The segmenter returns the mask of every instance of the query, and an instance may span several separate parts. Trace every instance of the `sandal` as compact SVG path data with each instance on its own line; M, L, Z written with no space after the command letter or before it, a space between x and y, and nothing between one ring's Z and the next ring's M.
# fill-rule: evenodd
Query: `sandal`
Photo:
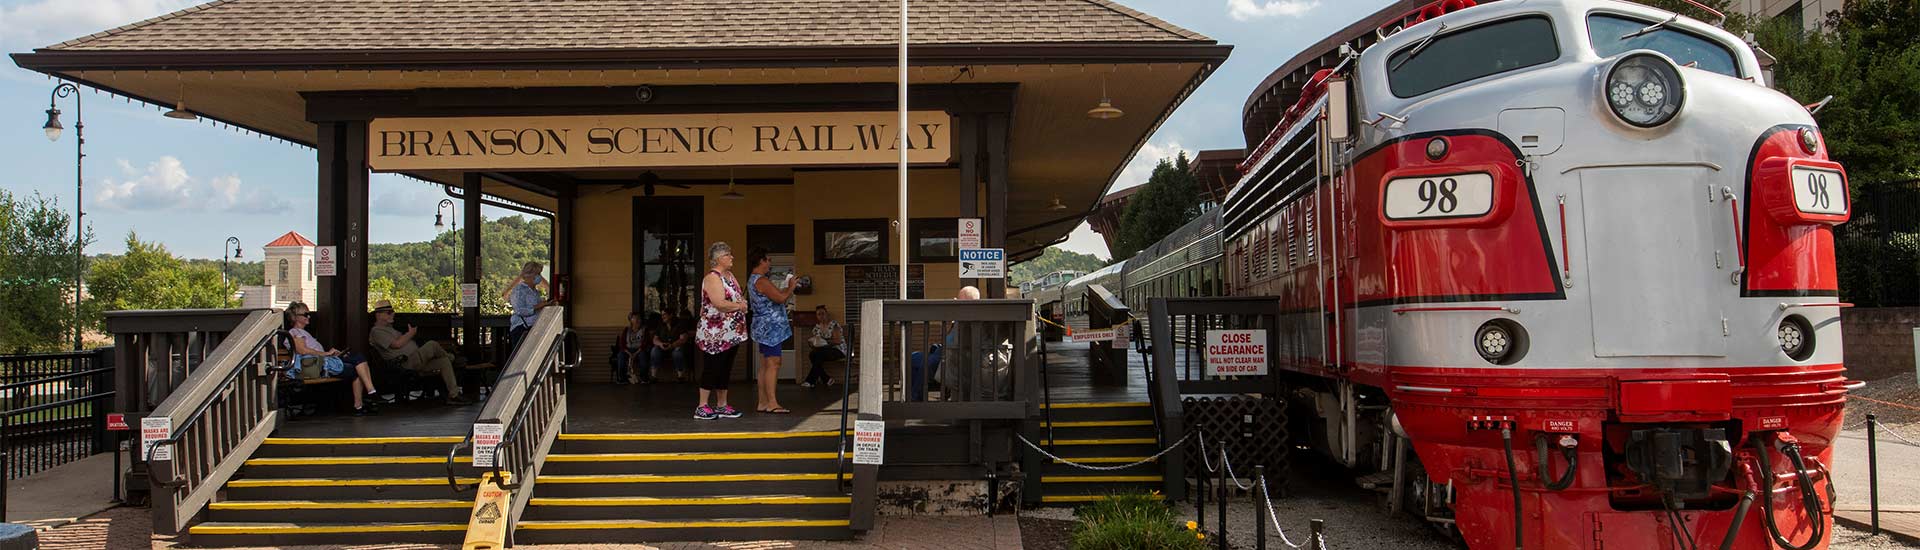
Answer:
M773 414L790 414L792 411L783 407L775 407L777 408L760 411L761 412Z

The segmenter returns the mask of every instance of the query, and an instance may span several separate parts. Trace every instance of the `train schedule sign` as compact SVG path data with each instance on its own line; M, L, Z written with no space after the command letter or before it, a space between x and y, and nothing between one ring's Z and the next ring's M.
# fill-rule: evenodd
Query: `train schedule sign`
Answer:
M1256 376L1268 374L1268 342L1266 329L1248 330L1209 330L1206 335L1205 376Z

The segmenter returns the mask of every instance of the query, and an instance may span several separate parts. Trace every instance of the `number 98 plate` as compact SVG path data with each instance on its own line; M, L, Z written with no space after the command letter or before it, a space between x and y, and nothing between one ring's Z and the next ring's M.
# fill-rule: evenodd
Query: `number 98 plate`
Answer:
M1469 173L1439 176L1428 176L1394 179L1386 184L1384 212L1387 218L1393 220L1412 220L1479 217L1490 212L1493 204L1494 190L1493 178L1488 173Z
M1791 177L1796 206L1801 212L1811 214L1844 215L1848 213L1847 190L1842 176L1838 171L1802 166L1792 166Z

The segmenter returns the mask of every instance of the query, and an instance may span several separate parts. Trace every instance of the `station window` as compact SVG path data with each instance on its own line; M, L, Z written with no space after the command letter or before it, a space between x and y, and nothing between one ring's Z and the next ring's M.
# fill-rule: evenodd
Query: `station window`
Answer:
M1421 48L1417 41L1393 53L1386 61L1391 92L1397 97L1408 98L1484 77L1550 62L1560 57L1552 23L1545 17L1527 16L1480 25L1438 36Z

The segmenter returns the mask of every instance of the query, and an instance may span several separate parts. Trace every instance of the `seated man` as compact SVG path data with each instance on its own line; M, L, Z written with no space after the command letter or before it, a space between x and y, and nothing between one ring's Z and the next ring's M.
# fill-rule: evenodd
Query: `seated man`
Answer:
M656 371L657 376L665 374L661 369L670 359L677 380L684 382L690 369L692 328L691 318L682 312L676 313L671 307L662 311L662 317L652 334L653 345L651 349L650 363Z
M410 327L404 333L393 327L394 309L388 300L377 301L374 311L375 325L370 334L370 344L389 364L423 374L438 373L446 387L447 403L451 405L463 405L473 403L462 396L462 389L456 377L453 356L442 348L438 342L428 342L423 345L413 341L419 327Z

